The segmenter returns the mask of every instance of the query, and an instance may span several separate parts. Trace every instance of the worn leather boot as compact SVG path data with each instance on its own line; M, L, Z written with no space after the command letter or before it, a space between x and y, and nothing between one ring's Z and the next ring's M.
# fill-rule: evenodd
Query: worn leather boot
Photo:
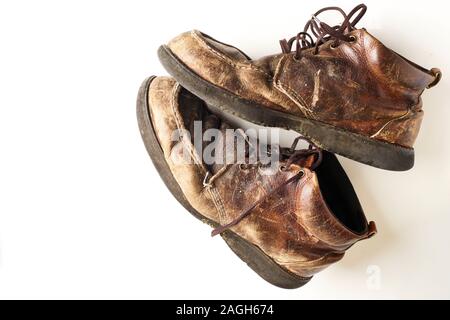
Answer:
M214 228L213 235L220 234L234 252L265 280L279 287L288 288L300 287L309 281L314 274L342 258L346 250L358 241L369 237L376 232L374 223L368 223L350 181L334 155L313 147L303 150L295 150L295 144L290 150L282 150L281 160L272 166L248 163L248 153L243 154L246 160L241 163L206 163L198 152L193 138L196 121L203 125L203 132L215 127L220 133L232 127L207 110L205 103L181 87L174 79L166 77L152 77L143 82L138 97L137 112L140 131L149 154L161 177L176 199L193 215ZM234 146L229 139L222 139L222 149L234 152ZM183 132L178 140L173 140L173 132ZM180 161L182 154L188 155L190 162Z
M235 47L222 43L199 31L183 33L159 49L158 55L165 68L184 87L211 105L249 121L262 125L293 129L310 139L321 148L376 167L392 170L406 170L412 168L414 161L413 144L417 136L423 116L421 95L424 90L437 84L441 77L440 71L435 68L428 70L408 60L385 46L363 28L354 28L366 11L366 5L359 5L348 14L338 7L329 7L318 11L305 26L304 30L288 41L280 41L282 53L254 60ZM343 15L343 22L338 26L332 27L318 19L320 12L334 10Z

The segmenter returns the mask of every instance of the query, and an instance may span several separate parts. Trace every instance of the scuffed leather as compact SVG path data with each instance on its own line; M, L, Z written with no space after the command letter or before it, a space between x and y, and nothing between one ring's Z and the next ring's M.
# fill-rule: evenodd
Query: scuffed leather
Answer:
M232 54L219 51L219 46L211 46L211 40L205 35L198 31L194 31L183 33L168 43L168 46L175 55L182 60L184 64L203 78L226 89L236 94L254 101L268 107L283 111L293 112L297 109L296 104L274 87L272 85L271 81L273 74L268 65L259 65L254 63L249 60L242 54ZM238 51L230 46L228 51Z
M318 55L313 55L313 49L304 50L300 60L294 59L294 53L279 54L252 61L243 53L234 47L223 44L196 30L182 34L168 43L170 50L188 67L204 79L235 94L269 108L321 121L339 128L405 147L412 147L419 131L422 115L420 97L424 89L436 80L436 74L410 62L388 48L364 29L358 29L349 33L357 39L352 43L343 42L336 48L331 48L331 41L321 45Z
M263 197L271 190L302 170L305 174L299 181L285 185L253 210L251 214L230 230L258 247L282 267L302 277L308 277L341 259L348 248L356 242L371 236L368 228L359 234L349 231L330 211L322 197L316 174L304 166L310 163L313 159L308 159L291 166L287 171L261 167L244 168L236 164L230 165L226 171L216 179L211 187L204 187L203 180L208 170L212 176L224 167L221 165L205 166L196 151L190 139L184 138L179 142L171 143L170 138L174 129L187 129L185 122L187 109L193 115L223 130L231 127L223 121L212 121L208 112L196 111L205 109L198 100L181 99L185 91L171 78L158 77L150 84L149 103L155 132L164 152L165 159L173 175L191 206L204 216L220 224L225 224L236 218L245 207ZM177 155L181 149L189 151L195 164L177 164ZM275 170L274 174L267 174L269 170ZM230 144L225 144L223 148L229 148Z

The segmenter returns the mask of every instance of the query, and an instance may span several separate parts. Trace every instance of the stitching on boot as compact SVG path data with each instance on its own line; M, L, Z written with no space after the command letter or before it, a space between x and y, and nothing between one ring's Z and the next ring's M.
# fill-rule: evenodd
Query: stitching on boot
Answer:
M283 84L279 81L277 81L274 85L278 90L284 94L295 103L303 114L308 116L313 119L316 119L315 114L314 116L313 111L306 107L306 103L301 96L297 95L294 90L293 90L288 86L283 86Z
M223 224L221 223L226 220L227 214L224 205L219 193L218 192L216 187L209 187L208 190L215 205L218 212L219 219L219 223Z
M179 91L181 90L181 86L177 83L174 87L172 93L171 109L175 119L177 129L182 129L182 121L179 116L176 106L178 105L177 99ZM217 195L217 191L215 187L211 187L213 188L208 188L212 199L218 213L219 223L226 213L224 206L220 198L218 199ZM201 170L202 174L206 174L207 171L202 162L198 158L197 152L193 149L191 144L187 142L186 146L190 155L195 163Z
M181 130L183 126L182 125L182 121L179 117L179 115L176 106L178 105L177 98L179 92L181 88L181 87L178 83L173 87L172 96L172 100L171 102L172 110L175 120L177 128L177 129ZM198 156L194 149L193 150L191 143L187 144L186 145L190 155L194 161L195 164L199 166L202 170L202 173L206 174L207 171L200 159L198 159Z
M212 187L208 189L211 195L216 208L218 212L219 222L221 222L227 215L223 202L218 192L216 187ZM174 87L172 95L172 110L176 123L178 129L182 129L182 121L179 116L176 106L178 103L176 98L178 94L182 87L177 83ZM206 174L207 170L204 166L202 162L198 157L196 152L190 143L187 146L189 152L196 165L201 168L202 174Z
M307 107L307 104L302 97L295 93L289 86L285 87L281 82L279 78L280 73L286 62L288 56L283 56L280 60L275 70L275 73L273 81L273 86L281 93L286 96L298 106L300 110L305 116L309 116L311 118L316 119L312 111Z

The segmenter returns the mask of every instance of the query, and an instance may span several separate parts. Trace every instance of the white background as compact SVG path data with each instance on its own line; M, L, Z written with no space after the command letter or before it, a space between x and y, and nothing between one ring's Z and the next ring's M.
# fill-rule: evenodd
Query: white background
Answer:
M428 68L440 67L444 76L440 84L424 94L425 117L416 146L416 166L408 172L391 172L369 167L346 159L342 161L359 195L368 218L377 222L379 235L351 249L342 261L319 274L305 287L295 290L283 290L270 285L261 279L233 254L219 237L210 239L210 230L188 214L166 189L150 161L140 137L135 116L135 100L140 82L149 75L166 75L155 56L158 46L180 33L195 28L242 49L255 58L281 51L277 40L295 35L313 12L327 5L336 4L348 11L359 3L355 1L162 1L10 1L0 0L0 298L251 298L258 299L361 298L450 298L450 125L449 19L446 1L365 1L369 8L365 18L359 23L393 49ZM379 278L379 288L370 276L373 270Z

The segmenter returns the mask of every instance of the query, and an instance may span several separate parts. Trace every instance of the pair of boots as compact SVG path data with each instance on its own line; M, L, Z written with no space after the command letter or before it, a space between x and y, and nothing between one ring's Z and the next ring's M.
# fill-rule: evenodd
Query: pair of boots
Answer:
M354 27L366 11L366 5L359 5L347 14L340 8L330 7L319 10L307 23L303 31L290 39L280 41L282 53L254 60L238 49L218 41L198 31L183 33L158 50L163 65L173 77L151 77L144 81L139 91L137 109L139 126L146 147L164 182L178 201L193 215L214 228L212 235L220 235L234 252L265 280L279 287L296 288L308 282L314 274L342 258L346 250L359 241L370 237L376 233L375 223L367 221L351 182L333 153L387 170L407 170L413 166L414 156L413 143L418 133L423 114L420 96L424 90L437 84L441 76L439 69L428 70L406 59L386 47L364 29ZM258 140L248 136L242 129L236 128L218 115L225 112L260 125L291 129L301 134L289 149L274 145L262 147ZM319 20L317 16L326 10L334 10L343 15L343 22L337 26L331 26ZM297 148L302 139L309 145L305 148Z

